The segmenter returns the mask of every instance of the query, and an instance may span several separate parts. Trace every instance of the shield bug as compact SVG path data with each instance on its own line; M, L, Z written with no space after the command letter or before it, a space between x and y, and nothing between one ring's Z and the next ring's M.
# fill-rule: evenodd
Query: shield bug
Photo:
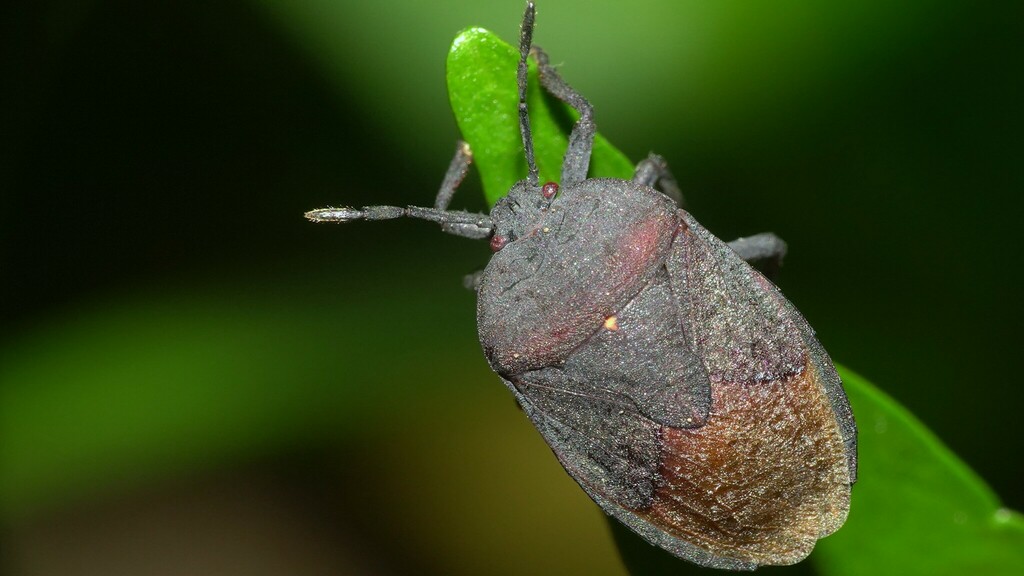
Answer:
M726 243L713 236L677 204L682 196L664 161L654 154L639 164L632 180L586 178L596 129L590 104L561 78L541 49L531 45L535 11L529 3L522 24L518 70L519 120L528 172L487 215L447 209L472 160L468 145L460 143L432 208L381 206L317 209L306 214L314 222L341 222L412 217L437 221L445 232L489 241L494 254L484 270L471 277L469 285L477 291L478 336L490 366L500 376L573 479L606 512L650 542L700 566L751 570L761 565L796 563L808 555L817 540L837 530L845 521L856 470L856 426L838 374L804 318L750 262L779 263L786 245L770 233ZM526 104L527 57L536 58L542 87L578 111L558 183L539 183Z

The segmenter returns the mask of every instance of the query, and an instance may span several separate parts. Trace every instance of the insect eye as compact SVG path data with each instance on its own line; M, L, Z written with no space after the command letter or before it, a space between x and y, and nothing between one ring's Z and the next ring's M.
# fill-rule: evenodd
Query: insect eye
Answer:
M496 234L492 236L490 242L490 246L493 252L497 252L501 250L508 242L508 237Z
M551 200L557 193L559 188L558 184L554 182L548 182L542 186L541 192L544 198Z

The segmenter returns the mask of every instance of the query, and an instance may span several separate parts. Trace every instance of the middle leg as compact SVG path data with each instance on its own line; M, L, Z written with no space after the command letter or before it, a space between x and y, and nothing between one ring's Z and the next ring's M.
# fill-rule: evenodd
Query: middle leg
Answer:
M652 153L638 164L634 173L633 182L652 188L656 185L667 195L675 201L678 206L683 207L684 201L681 191L675 178L662 156Z

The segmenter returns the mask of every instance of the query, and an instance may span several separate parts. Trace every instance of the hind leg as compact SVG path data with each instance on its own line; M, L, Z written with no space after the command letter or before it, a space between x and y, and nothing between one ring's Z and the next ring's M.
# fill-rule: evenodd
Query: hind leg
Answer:
M728 246L744 260L759 270L769 279L773 279L777 274L787 250L787 245L781 238L773 233L768 232L747 237L739 238L728 243Z

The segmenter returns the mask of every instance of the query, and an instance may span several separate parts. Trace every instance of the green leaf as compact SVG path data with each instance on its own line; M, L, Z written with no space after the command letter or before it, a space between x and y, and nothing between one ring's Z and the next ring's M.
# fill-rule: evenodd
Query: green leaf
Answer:
M860 467L859 481L853 491L852 509L846 525L834 535L821 541L812 558L820 573L832 575L915 574L1024 574L1024 522L1019 514L1003 508L992 490L909 412L865 380L846 369L841 373L859 425ZM448 56L448 84L452 106L464 138L472 147L488 200L492 203L505 194L511 185L526 174L516 114L518 97L514 78L519 52L484 29L472 28L458 35ZM575 117L564 104L542 94L532 65L528 100L539 168L544 181L556 179L567 142L567 131ZM641 541L638 537L616 525L612 526L627 565L637 574L702 572ZM627 178L632 174L632 163L600 136L595 143L591 175Z
M519 56L518 51L489 31L479 28L470 28L459 34L453 42L447 61L447 78L450 100L463 138L471 147L487 199L492 204L505 195L515 182L525 177L526 168L518 122L518 95L516 83L516 72ZM536 158L542 182L559 180L562 158L567 146L567 130L578 116L569 106L541 91L535 64L531 59L527 94ZM635 165L600 135L596 135L589 175L607 177L630 178Z

